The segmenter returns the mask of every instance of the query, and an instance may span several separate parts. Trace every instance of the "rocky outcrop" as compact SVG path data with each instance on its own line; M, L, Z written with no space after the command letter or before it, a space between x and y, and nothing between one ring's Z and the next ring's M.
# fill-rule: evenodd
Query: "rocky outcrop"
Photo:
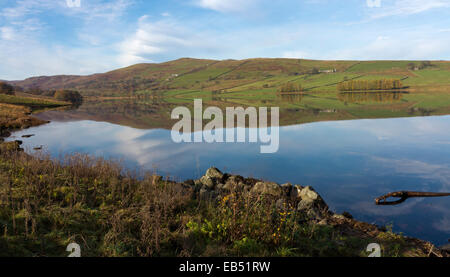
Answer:
M188 181L184 183L194 186L198 198L206 200L206 199L213 200L220 196L233 192L247 192L256 197L264 197L273 200L280 209L288 203L293 203L298 211L305 215L305 219L319 221L331 215L330 214L328 206L318 193L311 187L304 187L300 185L284 184L280 185L273 182L267 182L250 178L246 178L236 175L223 174L219 169L213 167L207 170L206 174L199 179L194 181Z

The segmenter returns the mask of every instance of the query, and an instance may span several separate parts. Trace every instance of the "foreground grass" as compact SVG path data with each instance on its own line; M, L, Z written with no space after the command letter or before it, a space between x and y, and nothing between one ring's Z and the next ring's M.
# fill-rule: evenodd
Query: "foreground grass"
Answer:
M0 256L67 256L65 249L69 243L76 242L82 246L82 256L111 256L115 257L134 256L358 256L367 256L365 249L369 243L377 242L382 245L383 256L427 256L427 246L391 232L383 232L370 225L339 217L331 217L324 223L319 224L308 219L304 213L297 210L295 201L289 201L280 208L269 196L252 194L247 191L233 189L213 200L201 198L195 182L178 183L166 181L156 175L148 174L143 178L136 178L133 173L127 172L117 163L81 155L68 156L60 160L53 160L45 156L33 157L21 152L4 151L0 155ZM255 183L254 179L241 179L246 183Z

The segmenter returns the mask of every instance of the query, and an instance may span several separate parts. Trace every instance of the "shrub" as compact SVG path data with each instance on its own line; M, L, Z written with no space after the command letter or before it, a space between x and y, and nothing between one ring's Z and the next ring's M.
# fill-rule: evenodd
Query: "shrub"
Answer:
M300 84L295 84L297 83L288 82L290 83L286 83L282 85L281 85L278 91L282 93L295 92L301 92L302 90L302 88Z
M55 92L54 97L56 99L62 101L67 101L73 103L78 103L82 102L83 97L81 95L78 91L64 90L59 90Z
M15 94L15 90L14 87L4 82L0 82L0 94L14 95Z

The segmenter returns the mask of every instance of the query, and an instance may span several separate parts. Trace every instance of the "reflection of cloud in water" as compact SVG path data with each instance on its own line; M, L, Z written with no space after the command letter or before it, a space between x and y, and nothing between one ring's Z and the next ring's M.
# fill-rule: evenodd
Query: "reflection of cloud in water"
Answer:
M169 165L163 161L174 157L182 154L188 150L177 147L173 147L174 143L167 136L167 132L163 130L137 130L133 129L131 130L124 130L116 134L116 138L120 141L116 145L115 152L126 157L137 161L139 165L147 168L156 164L154 163Z
M373 160L380 162L384 166L395 170L397 173L410 175L414 174L423 179L427 180L437 181L442 184L441 192L447 192L450 188L450 164L435 164L427 163L422 161L406 159L391 159L379 157L372 157Z
M449 232L450 234L450 217L446 216L444 216L440 221L433 223L433 227L439 230L445 232Z
M449 116L434 116L423 118L419 117L405 118L382 119L374 120L369 119L340 121L307 124L303 126L311 126L318 127L321 125L327 125L335 129L343 129L363 131L374 135L379 140L387 140L395 138L397 140L415 141L425 137L429 138L433 135L443 135L448 137L449 123ZM285 127L289 130L293 130L300 129L298 125L291 127ZM444 141L440 140L440 143L449 143L449 141Z

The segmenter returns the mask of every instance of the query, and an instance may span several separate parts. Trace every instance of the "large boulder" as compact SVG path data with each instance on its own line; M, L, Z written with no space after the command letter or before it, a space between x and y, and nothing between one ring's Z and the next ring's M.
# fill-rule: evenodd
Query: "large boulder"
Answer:
M221 171L216 168L212 167L207 170L205 175L204 176L200 178L199 183L201 183L205 189L212 190L214 189L217 184L221 183L224 176L224 175Z
M224 174L218 169L214 167L210 167L206 172L205 176L210 178L221 179L223 178Z
M302 189L299 193L299 197L300 201L297 206L297 210L304 213L309 219L313 219L320 220L326 217L329 212L329 208L325 202L320 196L313 188L308 186Z
M283 192L282 188L277 184L276 183L268 182L259 182L255 184L251 190L251 193L256 194L264 195L268 195L276 197L278 197L282 196Z

